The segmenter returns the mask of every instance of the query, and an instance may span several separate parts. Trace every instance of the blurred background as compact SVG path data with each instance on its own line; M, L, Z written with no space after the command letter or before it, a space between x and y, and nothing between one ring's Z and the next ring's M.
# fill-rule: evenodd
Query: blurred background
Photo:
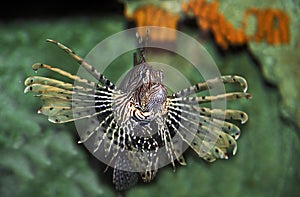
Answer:
M144 196L172 196L177 197L198 196L300 196L298 189L300 178L299 162L300 146L300 119L299 96L300 84L299 80L300 48L299 29L300 1L269 0L262 2L257 0L247 1L222 0L218 1L170 1L157 0L153 1L108 1L104 3L72 4L63 5L52 2L46 2L31 4L14 4L10 2L5 6L1 6L0 19L0 190L0 196ZM236 74L246 78L249 86L248 92L252 94L252 99L229 103L227 107L246 111L250 120L244 125L239 125L242 132L238 142L238 153L228 160L218 160L212 163L205 162L192 151L186 151L187 166L179 166L174 173L171 165L160 169L155 180L147 184L140 182L129 190L120 193L113 190L111 170L104 172L106 166L91 155L84 146L76 144L79 139L73 123L59 125L48 122L47 117L36 114L42 102L31 94L24 94L24 79L35 74L31 67L33 63L40 62L62 68L75 74L78 68L76 62L55 46L45 42L48 37L62 42L83 57L98 43L110 36L128 28L144 25L155 25L175 28L191 36L203 45L215 61L222 75ZM124 56L113 63L107 77L115 82L121 74L132 66L132 56ZM199 82L199 76L183 64L179 68L193 84ZM177 37L162 34L152 39L172 43ZM59 79L59 75L42 69L38 74Z

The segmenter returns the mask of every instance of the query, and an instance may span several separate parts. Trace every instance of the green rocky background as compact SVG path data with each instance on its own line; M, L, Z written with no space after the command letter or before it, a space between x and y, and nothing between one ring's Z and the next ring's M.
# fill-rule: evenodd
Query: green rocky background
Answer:
M186 33L199 40L206 48L217 64L222 74L235 74L243 76L248 80L249 91L254 98L229 104L230 107L246 111L250 117L246 125L241 125L242 134L238 141L238 153L228 160L219 160L213 163L208 163L199 158L191 150L186 153L187 166L179 166L174 173L171 165L161 169L153 182L146 184L140 183L122 194L114 191L110 169L104 173L105 166L91 155L83 145L77 144L78 136L72 123L60 125L48 122L46 117L36 113L41 104L40 100L31 94L24 94L24 81L27 77L35 74L31 68L32 63L40 62L66 69L74 74L79 67L73 60L55 46L45 42L45 38L52 38L62 42L84 57L97 43L111 35L128 28L128 21L123 17L121 4L117 3L104 8L94 5L87 5L68 12L68 7L60 8L53 5L45 8L31 7L31 12L20 9L12 11L0 19L0 176L0 196L79 196L124 196L128 197L139 196L147 197L158 196L190 197L210 196L299 196L300 171L299 167L300 155L299 130L300 126L299 103L300 78L299 27L299 1L278 1L278 6L286 11L291 16L291 43L286 46L269 46L263 43L251 43L243 47L232 48L227 51L220 51L210 36L199 36L199 31L194 24L182 22L179 30ZM114 65L112 71L106 75L113 81L132 65L132 58L122 58L120 64ZM182 65L182 72L188 74L191 81L198 82L197 76ZM60 77L52 72L41 70L38 74L56 78ZM232 12L229 3L224 10L224 14ZM232 17L231 21L238 20Z

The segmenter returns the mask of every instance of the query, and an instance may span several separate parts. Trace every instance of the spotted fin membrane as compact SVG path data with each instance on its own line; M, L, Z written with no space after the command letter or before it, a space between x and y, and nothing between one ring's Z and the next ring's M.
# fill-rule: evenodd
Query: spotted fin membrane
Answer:
M243 77L232 75L222 76L199 83L170 95L162 83L163 73L152 68L145 60L143 50L138 51L140 55L139 61L134 53L134 67L128 74L123 87L117 87L96 69L67 47L55 40L47 39L47 41L54 44L63 50L75 60L96 79L96 83L43 63L37 63L32 66L32 70L47 69L77 82L73 84L40 76L30 76L25 81L25 93L32 92L44 102L38 112L47 116L49 121L55 123L64 123L79 120L88 120L92 122L92 128L88 128L78 143L84 143L94 136L94 153L100 149L109 155L114 163L113 182L117 190L125 190L138 182L139 177L145 182L150 182L156 175L161 157L158 153L159 149L164 149L166 157L175 168L175 161L182 165L187 165L181 150L181 141L185 143L206 161L212 162L218 159L228 159L230 154L235 155L237 150L237 140L240 135L240 129L230 120L239 121L243 124L249 119L245 112L231 109L217 109L201 106L201 104L222 100L232 101L244 98L248 99L252 97L247 91L247 82ZM198 96L194 93L204 92L214 87L216 83L230 84L234 83L239 85L243 91L226 93L214 96Z

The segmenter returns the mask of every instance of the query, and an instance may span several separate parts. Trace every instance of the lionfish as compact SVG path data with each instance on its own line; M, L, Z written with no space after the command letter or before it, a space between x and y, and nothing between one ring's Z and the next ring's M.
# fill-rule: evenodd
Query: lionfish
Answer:
M109 157L109 165L113 167L113 180L116 190L124 190L136 184L140 178L145 182L150 182L155 177L162 160L166 161L174 166L176 161L182 165L186 165L183 153L184 145L194 150L198 156L209 162L213 162L217 159L228 159L229 154L235 155L237 150L237 140L240 135L240 128L228 120L237 120L244 124L248 119L247 114L243 111L228 109L216 109L200 106L202 104L220 100L234 100L244 98L248 99L252 97L247 91L247 82L243 77L235 75L227 75L207 80L170 94L162 81L164 72L155 69L146 61L144 48L140 47L133 55L134 66L124 79L121 86L117 86L82 58L67 47L55 40L47 39L47 41L56 45L78 62L97 82L89 80L43 63L36 63L31 67L35 71L42 68L53 71L76 82L73 84L50 78L39 76L30 76L25 81L25 93L32 92L44 102L38 112L47 116L49 121L55 123L64 123L79 120L91 120L91 124L80 138L79 143L84 143L90 139L94 139L95 151L101 150L105 153L105 157ZM229 84L238 84L242 91L225 93L217 95L199 96L198 93L214 88L216 83Z

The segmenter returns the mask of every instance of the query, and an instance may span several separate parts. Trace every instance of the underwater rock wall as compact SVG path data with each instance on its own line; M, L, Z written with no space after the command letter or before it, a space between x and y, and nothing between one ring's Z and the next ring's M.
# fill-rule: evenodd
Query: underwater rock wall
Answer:
M300 129L300 109L299 105L300 89L299 75L300 73L300 39L299 35L300 27L299 19L300 15L300 1L292 3L292 1L278 1L278 4L282 5L282 7L288 14L290 18L290 29L291 39L289 45L275 46L276 47L269 46L263 43L255 43L253 42L249 43L249 47L254 56L259 60L264 75L267 80L278 87L280 94L280 107L282 116L288 120L292 122Z
M269 0L265 1L254 0L252 1L241 1L223 0L218 2L220 3L219 9L232 24L239 26L243 16L243 12L250 7L259 8L275 8L283 11L289 16L289 25L290 41L286 44L270 45L265 42L257 42L251 41L248 43L250 51L257 59L261 68L263 75L268 82L278 87L280 94L280 108L281 114L286 120L291 122L297 126L300 130L300 109L299 105L300 89L299 75L300 73L299 69L300 61L300 39L299 35L300 27L299 19L300 15L300 1ZM247 27L249 32L256 32L256 21L247 20Z

